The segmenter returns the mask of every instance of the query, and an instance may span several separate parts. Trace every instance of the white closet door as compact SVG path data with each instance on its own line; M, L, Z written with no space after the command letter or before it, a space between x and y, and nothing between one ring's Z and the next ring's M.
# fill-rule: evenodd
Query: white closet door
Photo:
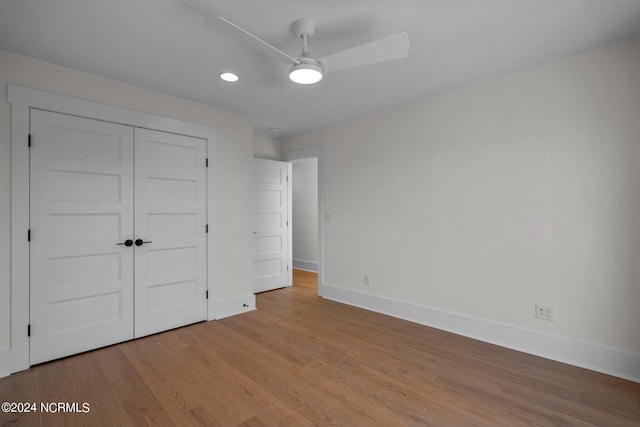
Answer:
M254 159L254 174L253 181L254 197L253 228L254 244L253 274L254 292L261 292L291 285L289 265L289 192L288 178L290 167L289 163L262 159Z
M133 338L133 247L117 244L133 237L133 131L131 127L32 109L31 120L30 249L30 322L31 328L30 363L34 364L126 340Z
M135 247L135 336L138 337L196 322L206 320L206 165L206 142L201 139L142 129L135 129L135 156L136 160L135 179L135 238L147 242Z

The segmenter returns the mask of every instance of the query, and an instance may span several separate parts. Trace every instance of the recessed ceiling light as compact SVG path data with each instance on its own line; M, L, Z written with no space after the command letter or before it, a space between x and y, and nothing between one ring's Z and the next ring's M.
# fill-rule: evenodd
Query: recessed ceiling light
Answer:
M236 74L229 72L225 72L220 74L220 78L225 81L230 82L235 82L239 80L239 78Z

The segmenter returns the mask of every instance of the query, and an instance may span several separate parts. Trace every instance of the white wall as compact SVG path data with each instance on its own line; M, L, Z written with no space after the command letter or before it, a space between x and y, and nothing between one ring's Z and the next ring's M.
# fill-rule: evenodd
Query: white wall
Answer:
M9 348L10 293L10 174L11 110L7 98L7 83L15 84L134 110L163 116L216 128L218 132L218 138L211 168L219 185L210 196L214 197L215 205L213 230L217 244L210 256L214 257L216 269L212 272L216 286L214 297L218 300L225 300L252 294L251 260L252 256L252 239L251 232L253 129L251 120L246 116L118 82L45 62L6 52L0 50L0 350Z
M257 158L272 160L280 160L281 154L282 141L272 138L265 136L254 134L254 142L253 149L254 157Z
M566 338L565 343L589 343L606 352L611 348L636 365L615 373L640 379L640 150L640 39L633 39L559 60L286 140L284 153L324 144L324 212L332 219L324 224L325 285L350 298L351 303L371 307L367 301L390 301L476 319L484 325L508 325L512 331L527 331ZM555 306L556 322L536 320L533 313L535 302ZM550 357L570 361L581 356L562 357L549 348ZM363 285L363 273L371 273L372 285ZM613 372L618 368L595 366Z
M293 253L293 267L317 272L318 256L318 225L317 220L318 204L317 159L312 159L292 164L292 211Z

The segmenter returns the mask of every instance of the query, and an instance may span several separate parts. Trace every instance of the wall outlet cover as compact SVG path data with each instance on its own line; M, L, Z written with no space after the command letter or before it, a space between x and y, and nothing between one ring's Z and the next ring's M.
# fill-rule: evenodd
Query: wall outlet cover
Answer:
M536 314L536 318L543 320L552 321L554 321L555 315L554 311L554 307L540 304L536 304L535 306Z

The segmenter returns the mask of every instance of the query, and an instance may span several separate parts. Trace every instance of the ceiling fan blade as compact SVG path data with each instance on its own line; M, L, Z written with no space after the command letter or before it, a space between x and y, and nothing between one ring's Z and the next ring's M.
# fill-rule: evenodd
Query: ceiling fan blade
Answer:
M298 64L299 61L263 40L237 25L222 17L218 16L206 18L205 23L219 31L232 37L263 53L272 57L279 61L289 65Z
M410 43L407 32L402 32L370 42L356 47L332 54L320 60L323 64L325 71L332 71L360 66L404 58L408 55Z

